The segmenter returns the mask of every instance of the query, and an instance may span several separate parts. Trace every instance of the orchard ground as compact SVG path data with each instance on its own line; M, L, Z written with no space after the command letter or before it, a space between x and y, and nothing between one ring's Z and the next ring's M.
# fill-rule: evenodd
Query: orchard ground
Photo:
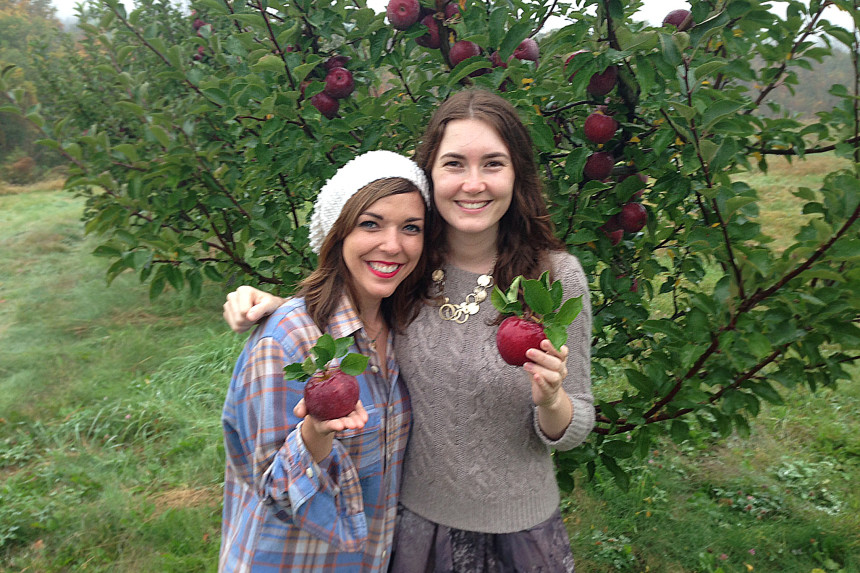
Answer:
M66 192L33 186L0 191L0 267L7 271L0 280L0 571L214 571L219 543L223 464L219 415L230 372L245 338L226 331L219 314L225 288L205 283L200 300L169 290L154 301L131 273L122 273L109 288L105 286L106 262L90 255L98 241L84 235L80 221L82 201ZM694 431L681 446L661 439L646 459L630 464L631 487L623 493L600 467L591 482L577 471L577 489L561 501L579 570L589 572L850 572L860 570L860 494L855 486L860 476L860 371L854 367L852 383L811 393L803 389L784 392L785 404L763 406L748 439ZM800 166L774 165L769 174L755 174L777 242L788 240L801 221L780 216L794 211L792 185L813 185L834 159L821 155ZM595 393L602 398L620 390L613 376L595 380Z

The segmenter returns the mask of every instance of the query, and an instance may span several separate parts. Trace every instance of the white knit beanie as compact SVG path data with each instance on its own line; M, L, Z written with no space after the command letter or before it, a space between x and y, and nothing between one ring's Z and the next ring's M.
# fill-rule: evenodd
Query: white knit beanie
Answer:
M365 153L352 159L343 166L327 181L318 194L310 221L309 230L309 237L312 250L318 255L326 237L339 216L347 200L365 186L377 180L397 177L407 179L418 188L425 202L429 206L429 186L423 170L411 160L395 152L384 150L377 150Z

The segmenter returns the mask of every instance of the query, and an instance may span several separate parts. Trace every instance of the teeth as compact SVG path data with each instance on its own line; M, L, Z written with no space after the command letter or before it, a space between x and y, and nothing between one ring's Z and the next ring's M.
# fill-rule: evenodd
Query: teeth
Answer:
M479 202L460 202L461 206L467 209L478 209L483 207L487 205L490 201L483 201Z
M374 262L368 263L372 269L378 272L383 273L390 273L395 271L401 265L395 264L383 264Z

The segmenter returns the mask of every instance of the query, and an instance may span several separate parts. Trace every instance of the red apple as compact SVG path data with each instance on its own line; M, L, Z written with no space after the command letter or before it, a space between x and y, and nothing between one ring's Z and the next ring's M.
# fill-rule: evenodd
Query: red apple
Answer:
M460 63L468 58L480 55L480 47L476 44L470 41L462 40L457 42L450 48L449 55L450 62L452 67L456 67Z
M582 54L591 53L587 50L578 50L569 55L565 62L564 67L566 68L575 57ZM568 78L568 82L572 82L577 72L573 72Z
M624 231L629 233L633 233L637 232L643 228L647 222L648 216L647 211L641 203L635 202L629 202L623 206L619 215L619 222Z
M522 41L514 51L513 55L516 59L533 61L537 63L539 58L539 47L537 42L532 38L527 38Z
M200 28L206 25L206 22L201 19L197 18L195 18L192 25L195 31L199 30Z
M587 139L592 142L602 144L611 140L618 128L618 122L613 118L604 114L595 112L589 115L584 122L584 133Z
M624 234L624 229L607 230L606 228L602 228L605 235L609 238L612 245L618 245L622 239Z
M610 174L615 162L613 155L608 152L597 152L590 155L587 159L584 168L584 173L589 179L596 180L602 180L607 178Z
M398 30L405 30L409 28L418 21L420 13L420 5L418 0L390 0L386 9L386 13L389 21L394 28Z
M323 91L316 94L310 98L311 104L324 116L329 119L334 118L337 114L339 108L339 104L338 100L332 97Z
M344 68L337 67L330 70L326 75L324 92L333 98L340 99L347 97L353 92L355 86L352 74L350 71Z
M542 340L546 339L543 327L539 324L530 320L514 316L509 316L502 321L497 332L496 340L498 349L504 361L511 365L520 366L529 360L524 355L529 348L539 348Z
M192 56L192 59L196 61L200 61L204 58L205 54L205 48L202 46L198 46L197 49L197 53Z
M695 25L690 11L685 9L677 9L669 12L663 19L663 25L672 25L679 31L686 31Z
M330 420L344 417L354 410L359 398L359 386L355 377L337 370L332 373L318 374L310 378L304 388L304 398L308 414L319 420Z
M500 55L498 51L494 51L489 58L489 59L492 64L494 68L499 67L507 68L507 63L502 61Z
M437 21L431 13L422 18L420 22L428 29L428 33L415 39L416 43L421 46L433 49L437 49L440 47L441 43L440 33Z
M602 72L593 74L586 89L588 93L594 96L603 96L610 92L615 86L617 82L618 66L610 65Z
M460 15L460 11L459 2L454 1L449 3L445 5L444 10L444 16L446 20L450 20Z
M346 68L347 63L352 59L348 56L341 55L337 55L329 58L324 62L324 67L327 72L335 68Z

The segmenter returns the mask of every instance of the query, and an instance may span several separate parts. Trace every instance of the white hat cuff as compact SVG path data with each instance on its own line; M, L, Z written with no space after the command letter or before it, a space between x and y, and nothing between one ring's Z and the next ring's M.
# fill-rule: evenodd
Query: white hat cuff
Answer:
M315 253L319 254L324 241L349 198L365 186L379 179L394 178L402 178L410 180L419 190L427 206L430 202L428 181L422 169L410 159L397 153L385 150L377 150L365 153L352 159L343 166L327 181L318 194L310 221L309 230L310 246Z

